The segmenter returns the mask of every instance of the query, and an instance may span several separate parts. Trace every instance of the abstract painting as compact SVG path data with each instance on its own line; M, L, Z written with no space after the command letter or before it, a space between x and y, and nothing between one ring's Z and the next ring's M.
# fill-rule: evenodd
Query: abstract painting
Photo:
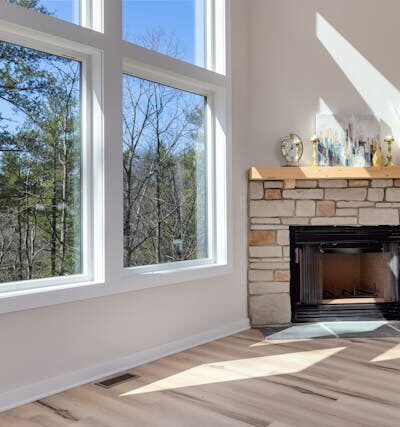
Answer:
M337 115L321 114L316 116L316 133L319 139L317 163L321 166L353 166L368 167L372 165L372 157L374 152L380 143L380 124L376 117L372 115Z

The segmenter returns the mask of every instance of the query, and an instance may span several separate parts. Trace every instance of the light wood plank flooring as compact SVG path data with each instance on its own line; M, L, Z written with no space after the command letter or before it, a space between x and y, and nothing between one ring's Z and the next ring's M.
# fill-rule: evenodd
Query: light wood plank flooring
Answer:
M4 413L0 414L0 427L170 427L258 426L285 427L331 427L363 426L396 427L400 426L400 338L321 339L288 341L264 341L260 331L250 330L130 370L140 377L107 390L89 384Z

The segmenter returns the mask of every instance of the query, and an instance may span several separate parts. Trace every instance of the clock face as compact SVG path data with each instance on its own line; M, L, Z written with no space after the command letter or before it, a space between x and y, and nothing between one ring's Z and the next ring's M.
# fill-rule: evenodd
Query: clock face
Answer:
M284 138L281 142L281 151L283 156L288 163L295 163L299 161L302 156L303 152L303 144L300 138L295 134L290 134Z

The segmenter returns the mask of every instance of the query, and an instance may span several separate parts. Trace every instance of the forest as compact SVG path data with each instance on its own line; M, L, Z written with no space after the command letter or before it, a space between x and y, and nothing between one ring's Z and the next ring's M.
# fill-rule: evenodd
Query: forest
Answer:
M6 282L77 274L82 272L81 169L81 65L79 61L0 41L0 282ZM123 148L123 199L124 265L128 267L202 258L207 257L207 156L205 136L205 97L127 75L122 77L123 91L122 143L107 141ZM149 49L156 43L163 43L178 56L175 43L165 43L165 35L153 31L148 37ZM17 4L51 14L36 0L14 0Z

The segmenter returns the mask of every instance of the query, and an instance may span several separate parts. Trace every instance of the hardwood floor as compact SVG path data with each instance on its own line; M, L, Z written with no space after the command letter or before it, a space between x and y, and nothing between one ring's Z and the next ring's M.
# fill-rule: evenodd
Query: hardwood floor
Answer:
M109 389L102 389L92 383L1 414L0 427L165 427L217 427L221 426L320 427L374 426L385 427L400 425L400 338L317 339L313 340L264 341L260 331L250 330L130 370L140 377Z

